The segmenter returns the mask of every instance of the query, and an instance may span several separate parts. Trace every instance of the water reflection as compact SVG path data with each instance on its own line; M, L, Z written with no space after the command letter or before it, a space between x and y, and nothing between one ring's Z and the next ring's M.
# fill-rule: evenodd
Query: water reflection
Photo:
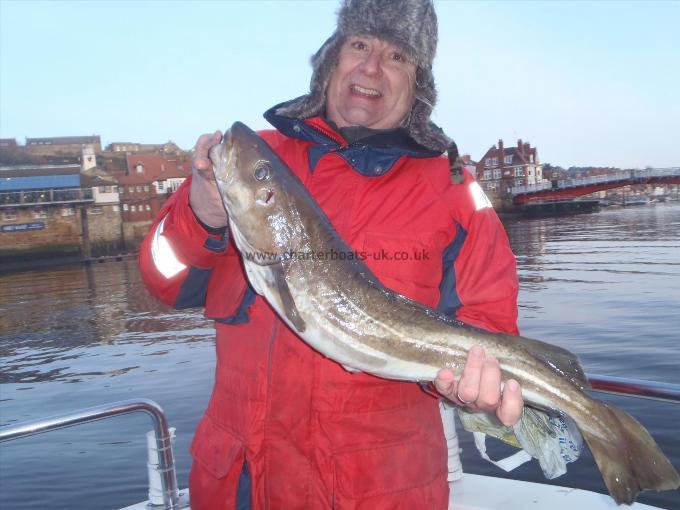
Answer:
M87 368L101 363L97 360L88 363L88 358L126 358L128 344L148 346L158 343L212 341L212 330L210 324L204 320L198 310L178 312L158 303L141 284L135 261L89 266L72 266L51 270L31 271L3 276L0 294L0 354L3 358L5 368L0 375L0 383L35 383L48 381L77 382L96 376L115 377L140 368L136 363L126 364L126 359L120 359L115 367L108 364L105 370L92 370ZM152 354L157 356L170 353L167 349L157 349Z

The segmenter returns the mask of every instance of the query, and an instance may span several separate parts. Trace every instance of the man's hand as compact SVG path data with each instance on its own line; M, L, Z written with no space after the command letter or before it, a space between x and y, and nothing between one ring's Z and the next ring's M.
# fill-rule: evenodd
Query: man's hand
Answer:
M217 228L226 226L228 222L227 216L214 177L212 169L212 163L208 156L210 148L220 143L222 139L222 134L219 130L211 134L204 134L200 136L195 146L192 161L193 168L190 195L190 205L195 215L206 225Z
M520 387L517 381L511 379L506 382L501 394L501 372L498 362L494 357L487 355L482 347L475 346L470 349L460 380L456 382L454 374L450 369L443 369L439 371L434 382L435 386L439 393L454 403L474 412L494 412L501 422L507 426L512 426L519 420L522 414L523 404Z

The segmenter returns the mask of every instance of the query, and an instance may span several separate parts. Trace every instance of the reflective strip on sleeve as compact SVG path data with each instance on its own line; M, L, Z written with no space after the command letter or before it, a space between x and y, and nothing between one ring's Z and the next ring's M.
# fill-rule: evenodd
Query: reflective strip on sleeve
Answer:
M488 198L481 187L478 182L474 181L469 186L470 191L472 195L475 205L476 211L484 208L491 208L492 205Z
M165 217L157 227L152 240L151 247L152 258L157 270L167 278L171 278L187 267L177 259L167 239L163 235Z

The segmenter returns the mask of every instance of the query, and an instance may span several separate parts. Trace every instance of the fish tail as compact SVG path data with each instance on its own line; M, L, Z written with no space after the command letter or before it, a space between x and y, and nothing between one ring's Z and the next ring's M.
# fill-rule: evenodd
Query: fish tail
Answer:
M593 424L579 427L595 459L610 494L617 504L632 504L641 490L650 489L659 491L677 489L680 485L680 475L659 448L655 441L643 426L626 412L598 401L592 402L600 408L595 411L600 418L610 417L599 422L605 425L593 431Z

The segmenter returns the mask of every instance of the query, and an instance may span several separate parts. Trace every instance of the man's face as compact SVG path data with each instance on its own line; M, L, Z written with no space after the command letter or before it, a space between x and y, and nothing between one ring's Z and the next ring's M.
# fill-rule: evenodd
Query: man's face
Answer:
M398 127L410 112L414 99L416 66L407 60L403 53L397 46L377 38L368 36L351 36L342 46L337 64L332 73L327 92L326 114L338 127L353 126L361 126L379 129L388 129Z

